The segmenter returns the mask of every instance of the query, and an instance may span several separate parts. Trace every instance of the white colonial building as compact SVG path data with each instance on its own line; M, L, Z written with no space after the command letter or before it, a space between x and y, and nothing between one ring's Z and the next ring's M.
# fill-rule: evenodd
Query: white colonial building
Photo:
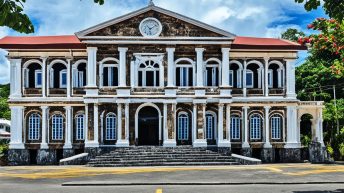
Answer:
M277 156L284 161L296 161L300 159L300 117L306 113L313 115L312 130L314 140L323 144L322 127L322 102L300 102L295 96L295 62L298 50L306 49L302 46L282 39L240 37L228 32L151 4L144 8L68 36L6 37L0 40L0 47L7 50L11 68L11 95L9 101L12 113L11 126L10 161L14 164L24 164L36 162L40 164L53 163L62 158L86 151L100 153L103 148L109 148L148 145L170 147L188 145L195 147L210 147L225 151L257 156L268 162L274 161Z

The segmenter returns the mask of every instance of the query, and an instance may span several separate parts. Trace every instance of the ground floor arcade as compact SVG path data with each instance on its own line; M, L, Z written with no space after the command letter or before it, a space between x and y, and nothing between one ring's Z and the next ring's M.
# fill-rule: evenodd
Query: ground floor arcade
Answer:
M305 114L312 114L312 131L313 141L320 142L323 146L322 131L322 106L316 102L300 103L230 103L208 102L204 100L194 100L190 102L178 103L174 101L154 102L131 102L124 100L116 103L58 104L49 104L33 106L11 106L13 126L10 148L14 150L31 150L40 157L40 151L53 152L52 158L56 161L58 157L62 158L91 149L113 148L133 146L156 146L173 147L187 145L194 147L201 147L216 148L226 152L233 152L258 157L272 161L277 157L283 157L280 152L290 148L291 154L300 154L299 149L301 148L300 135L301 117Z

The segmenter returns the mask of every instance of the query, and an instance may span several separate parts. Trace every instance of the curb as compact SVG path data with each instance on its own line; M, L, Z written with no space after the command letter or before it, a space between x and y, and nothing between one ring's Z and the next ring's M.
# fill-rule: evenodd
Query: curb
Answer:
M179 182L168 182L148 183L150 182L144 183L106 183L102 182L98 183L87 182L83 183L68 182L60 184L63 186L165 186L172 185L181 186L202 185L293 185L314 184L344 184L344 180L343 182L185 182L187 183Z

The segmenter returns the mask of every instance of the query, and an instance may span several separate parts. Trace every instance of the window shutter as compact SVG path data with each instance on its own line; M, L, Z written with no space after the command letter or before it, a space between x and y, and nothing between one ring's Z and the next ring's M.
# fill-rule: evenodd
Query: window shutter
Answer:
M50 88L54 88L54 69L51 68L49 74L50 72L50 74L49 78L50 76L49 81L50 85L49 86Z
M73 85L74 88L78 87L78 81L79 83L78 76L78 70L75 68L73 68L72 71Z
M24 69L24 87L27 88L29 87L29 79L28 81L29 73L29 69Z

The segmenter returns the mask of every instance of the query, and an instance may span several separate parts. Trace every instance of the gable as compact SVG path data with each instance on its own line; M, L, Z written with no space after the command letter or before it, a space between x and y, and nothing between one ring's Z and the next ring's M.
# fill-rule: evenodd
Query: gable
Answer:
M77 33L75 34L79 37L88 36L132 36L141 37L142 35L139 30L139 26L142 20L148 17L152 17L157 19L161 22L162 26L162 32L159 37L223 37L234 38L235 35L225 31L201 22L178 14L155 6L151 6L137 11L109 21L103 23Z

